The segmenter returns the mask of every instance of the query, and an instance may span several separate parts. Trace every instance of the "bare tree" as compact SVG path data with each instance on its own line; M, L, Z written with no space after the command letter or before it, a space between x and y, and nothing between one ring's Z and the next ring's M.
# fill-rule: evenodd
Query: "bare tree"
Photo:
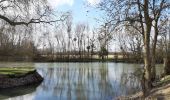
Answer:
M82 56L83 44L83 40L85 29L86 28L85 24L77 24L75 30L76 37L77 39L77 43L79 55L80 59Z
M167 14L166 12L170 5L170 1L168 0L125 0L105 0L100 4L99 8L102 10L106 11L109 18L108 17L109 23L113 24L113 28L117 27L117 26L128 22L133 28L139 31L140 34L142 34L144 46L144 63L145 63L143 79L143 91L145 96L148 95L149 92L152 86L152 80L151 82L152 75L151 70L154 64L152 62L154 58L155 54L154 53L155 49L155 45L153 45L153 49L152 52L150 51L151 47L150 45L151 43L150 36L151 38L151 29L152 27L157 27L157 25L161 18L162 14ZM158 43L157 42L157 32L154 32L155 36L154 40L154 44ZM136 27L136 24L133 23L139 23L138 26ZM152 24L155 20L155 24L154 25ZM138 29L137 27L141 27ZM154 29L157 30L156 28Z
M109 43L112 38L112 35L110 31L109 32L110 25L107 23L105 23L104 26L101 27L98 33L98 40L100 44L100 53L99 54L102 58L102 60L104 60L104 56L107 56L108 58L108 51Z
M1 12L0 15L0 19L4 21L13 26L20 25L24 25L28 26L29 24L36 23L49 23L47 24L53 23L58 21L62 21L67 17L64 15L62 15L58 20L52 18L57 18L56 15L54 17L54 13L53 13L51 8L47 5L47 0L1 0L0 3L0 8Z
M170 75L170 66L169 68L170 60L170 31L169 26L170 28L169 20L168 19L166 20L162 23L166 23L166 24L161 26L162 28L161 29L161 33L162 39L161 37L162 42L161 40L162 44L162 46L161 51L163 47L164 57L163 55L164 61L164 75Z
M68 38L68 45L67 43L68 47L67 45L68 51L68 60L70 58L70 54L72 49L71 48L71 43L72 33L71 35L72 29L72 17L70 13L70 16L67 18L66 23L66 27Z

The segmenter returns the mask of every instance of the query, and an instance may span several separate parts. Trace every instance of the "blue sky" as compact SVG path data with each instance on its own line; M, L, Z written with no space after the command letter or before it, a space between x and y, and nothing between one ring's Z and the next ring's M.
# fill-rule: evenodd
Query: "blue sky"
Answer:
M101 18L102 14L99 10L95 9L95 5L99 3L101 1L99 0L48 0L53 8L59 11L71 11L73 16L73 23L76 23L74 24L81 22L89 23L89 24L91 28L95 27L99 25L97 21L96 23L96 18L99 19ZM90 6L87 6L88 5Z

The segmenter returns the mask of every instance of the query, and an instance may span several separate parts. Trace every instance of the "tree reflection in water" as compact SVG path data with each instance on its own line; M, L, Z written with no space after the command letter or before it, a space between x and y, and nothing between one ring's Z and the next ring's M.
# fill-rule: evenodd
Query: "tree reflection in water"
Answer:
M132 73L125 73L123 72L121 76L120 88L121 86L122 88L120 89L126 89L121 91L126 91L125 95L126 93L126 95L133 94L138 91L141 90L141 84L142 74L142 70L143 69L139 68L137 69Z
M123 70L127 70L122 67L121 67L120 71L114 70L108 71L113 68L108 67L108 63L101 63L97 64L97 63L92 64L82 63L78 64L66 63L65 64L61 64L54 67L54 65L51 67L39 68L39 72L44 76L45 80L40 87L43 89L38 91L44 92L49 94L49 97L53 96L54 97L63 100L63 99L72 100L76 100L74 99L81 100L101 100L112 99L115 97L123 94L124 95L131 93L133 93L139 90L140 90L139 78L132 74L129 74L125 72L123 72ZM116 74L114 75L116 76L112 77L113 74L109 74L110 72Z
M40 74L44 77L44 80L40 86L32 93L25 95L21 94L24 96L18 96L14 98L10 98L10 100L26 100L30 97L35 100L112 100L116 97L122 95L127 95L136 92L140 90L140 78L135 76L141 76L137 74L130 74L135 72L138 67L139 69L139 65L129 64L104 63L35 63L35 66Z

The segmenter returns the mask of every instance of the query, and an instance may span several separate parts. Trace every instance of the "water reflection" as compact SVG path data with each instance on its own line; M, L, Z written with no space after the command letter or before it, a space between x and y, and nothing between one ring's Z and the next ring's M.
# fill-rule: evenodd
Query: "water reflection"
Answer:
M140 70L140 65L134 64L124 64L118 63L120 64L112 63L35 63L34 65L37 69L39 73L43 76L45 80L42 83L35 91L29 94L21 96L15 95L18 97L11 98L13 97L9 96L9 100L26 100L30 98L32 98L28 100L112 100L116 97L122 95L126 95L134 93L140 90L140 75L137 74L139 73L133 73Z
M34 84L36 85L23 86L7 89L1 89L0 92L0 100L7 99L10 97L10 98L15 97L11 100L26 100L27 97L27 100L32 100L33 96L32 95L36 90L37 86L39 86L39 84ZM20 96L21 95L25 95L20 97L15 98L16 96Z
M43 99L45 100L46 98L51 99L70 100L106 100L106 99L110 100L115 97L119 95L130 93L131 89L138 87L134 92L138 91L141 84L137 84L138 82L133 86L132 84L130 85L121 84L122 80L121 79L123 74L121 73L127 73L128 75L128 68L123 67L123 65L118 64L118 66L115 66L114 63L66 63L54 64L56 63L43 66L45 65L44 64L40 65L39 64L37 65L39 72L44 76L45 80L40 87L41 87L39 91L41 92L41 94L36 96L35 99ZM47 94L45 95L40 95L42 94ZM47 66L49 67L44 67Z

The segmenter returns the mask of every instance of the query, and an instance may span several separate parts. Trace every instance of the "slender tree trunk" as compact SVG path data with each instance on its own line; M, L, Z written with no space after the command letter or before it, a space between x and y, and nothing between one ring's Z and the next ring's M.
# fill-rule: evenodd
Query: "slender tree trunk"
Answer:
M152 54L153 56L152 56L152 59L151 59L151 79L152 81L155 81L155 77L156 77L156 67L155 67L155 64L156 64L156 58L155 55L153 55L153 53ZM152 51L153 52L153 51Z
M70 60L70 55L71 51L70 44L70 38L69 36L68 47L67 54L68 52L67 56L69 62Z
M164 75L170 75L170 57L166 56L164 59Z
M92 46L91 51L91 62L93 58L93 53L94 51Z
M168 41L167 45L165 53L164 64L164 75L170 75L170 31L169 34L169 43Z
M156 60L156 46L157 42L158 30L157 22L156 20L155 27L155 31L153 45L152 49L152 53L151 56L152 54L151 65L151 71L152 75L151 76L151 80L154 81L156 76L156 70L155 66Z

